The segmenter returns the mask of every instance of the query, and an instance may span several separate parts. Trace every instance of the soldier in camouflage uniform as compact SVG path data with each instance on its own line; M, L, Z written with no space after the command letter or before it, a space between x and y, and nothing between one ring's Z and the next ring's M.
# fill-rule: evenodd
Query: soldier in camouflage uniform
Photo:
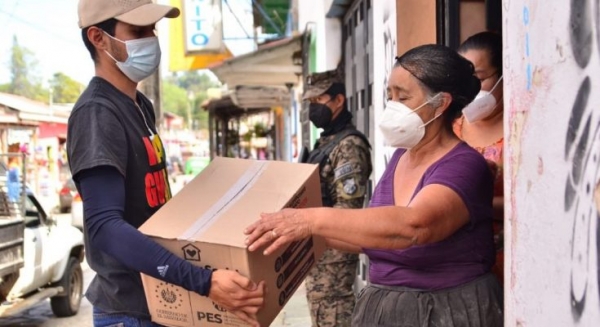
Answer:
M367 138L352 124L352 115L348 109L345 96L345 87L336 70L310 75L303 99L309 101L309 118L316 127L324 129L305 162L320 164L321 187L324 206L340 208L363 208L368 180L372 170L369 144ZM307 295L313 326L350 326L351 318L355 303L355 295L353 289L358 263L358 254L346 253L332 249L328 249L315 267L311 270L306 279Z

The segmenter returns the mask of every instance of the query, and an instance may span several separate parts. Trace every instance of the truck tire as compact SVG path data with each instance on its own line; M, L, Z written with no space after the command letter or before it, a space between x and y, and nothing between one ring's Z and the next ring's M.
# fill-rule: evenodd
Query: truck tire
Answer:
M8 295L18 279L19 275L19 272L16 272L9 274L0 278L0 303L1 303L7 300Z
M60 317L68 317L77 314L81 302L83 291L83 272L77 258L71 257L69 260L67 267L62 278L58 284L58 286L62 286L64 290L64 295L56 296L51 298L51 307L55 316Z

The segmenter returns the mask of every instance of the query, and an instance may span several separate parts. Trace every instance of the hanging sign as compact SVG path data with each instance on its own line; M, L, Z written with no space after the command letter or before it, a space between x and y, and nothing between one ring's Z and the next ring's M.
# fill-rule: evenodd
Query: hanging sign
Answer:
M185 50L186 54L216 53L224 51L223 38L222 11L221 0L183 0L183 19L185 35Z

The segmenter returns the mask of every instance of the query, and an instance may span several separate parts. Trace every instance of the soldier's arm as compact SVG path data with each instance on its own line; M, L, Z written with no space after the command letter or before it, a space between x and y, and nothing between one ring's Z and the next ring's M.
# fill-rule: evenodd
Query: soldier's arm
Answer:
M334 208L363 208L365 196L367 191L367 185L372 168L369 146L360 137L352 135L341 140L339 144L332 152L330 156L334 176L332 188L332 198L334 202Z
M326 244L328 248L332 248L341 251L349 253L358 253L356 254L362 253L362 249L359 247L349 243L329 238L326 238Z

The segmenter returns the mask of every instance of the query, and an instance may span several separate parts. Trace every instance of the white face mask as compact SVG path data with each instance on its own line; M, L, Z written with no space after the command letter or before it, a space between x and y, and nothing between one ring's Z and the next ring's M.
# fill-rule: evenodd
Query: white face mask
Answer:
M471 123L484 119L490 116L496 108L498 104L495 98L492 93L499 84L503 77L501 76L491 90L487 91L481 90L473 101L464 108L462 112L467 121Z
M392 147L397 148L411 149L421 141L425 134L425 127L440 116L441 114L436 116L425 124L416 112L429 103L439 95L439 93L428 101L413 110L400 102L394 101L388 101L380 122L379 127L384 137L385 144Z
M159 65L161 57L161 52L159 42L156 36L132 40L123 41L111 36L105 32L111 38L125 44L128 56L126 62L120 62L114 58L111 54L105 51L116 63L117 67L131 80L137 83L153 74L157 69Z

